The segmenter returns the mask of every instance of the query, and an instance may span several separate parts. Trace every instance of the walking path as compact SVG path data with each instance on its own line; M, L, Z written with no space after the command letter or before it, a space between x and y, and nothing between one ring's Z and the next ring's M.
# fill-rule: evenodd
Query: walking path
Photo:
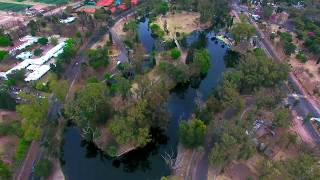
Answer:
M12 179L19 180L28 180L31 173L34 165L34 161L37 157L40 149L40 143L37 141L32 141L32 142L24 160L22 164L22 165L18 171L17 170L15 175L14 173L14 178Z

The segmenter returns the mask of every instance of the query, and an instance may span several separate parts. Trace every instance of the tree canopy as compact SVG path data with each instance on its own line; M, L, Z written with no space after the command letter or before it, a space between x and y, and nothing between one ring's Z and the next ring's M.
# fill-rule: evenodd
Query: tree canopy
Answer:
M181 142L185 147L190 148L196 148L203 145L206 131L206 126L203 121L202 121L198 119L193 119L189 122L183 121L179 124L179 134Z

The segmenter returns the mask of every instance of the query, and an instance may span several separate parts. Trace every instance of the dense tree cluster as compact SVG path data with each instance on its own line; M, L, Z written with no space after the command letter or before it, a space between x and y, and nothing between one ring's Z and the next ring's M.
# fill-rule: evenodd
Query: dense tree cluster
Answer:
M261 162L260 165L260 178L263 179L280 179L284 178L293 179L319 179L320 177L320 168L317 159L315 158L310 154L304 153L300 153L297 158L291 158L287 160L275 161L270 161L266 160Z
M38 140L40 137L43 129L42 128L47 119L49 103L48 102L48 98L46 97L40 97L33 95L22 94L20 97L24 99L24 103L17 105L16 108L17 112L24 118L22 122L22 127L24 135L24 139L28 140L26 141Z
M95 69L97 69L101 67L106 67L109 63L108 55L108 51L107 46L102 47L104 48L92 49L88 50L87 55L89 59L89 65Z
M202 121L198 119L193 119L188 122L183 121L179 124L179 128L180 140L183 145L188 148L196 148L203 145L205 137L206 130L206 126L203 121Z

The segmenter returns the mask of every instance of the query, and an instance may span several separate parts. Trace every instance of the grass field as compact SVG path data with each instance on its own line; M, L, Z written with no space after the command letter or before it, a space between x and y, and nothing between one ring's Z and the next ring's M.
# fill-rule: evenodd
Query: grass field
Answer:
M23 4L7 3L0 2L0 10L5 11L11 11L16 12L21 11L29 7L31 7L31 5Z
M57 4L55 5L65 4L69 2L69 0L33 0L34 2L38 2L48 4Z

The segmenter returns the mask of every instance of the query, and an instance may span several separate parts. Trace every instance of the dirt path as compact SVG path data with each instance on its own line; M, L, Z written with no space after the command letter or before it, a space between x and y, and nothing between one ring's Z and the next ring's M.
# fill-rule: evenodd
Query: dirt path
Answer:
M65 177L62 171L62 169L60 163L58 159L54 159L56 160L53 160L53 171L51 175L49 176L47 180L65 180Z
M26 157L23 162L21 166L14 176L14 179L17 180L28 180L30 175L30 172L32 172L33 162L36 159L40 149L40 145L38 141L32 141L32 142L28 151Z
M297 113L294 111L292 111L294 118L292 121L292 126L289 128L293 131L296 132L299 137L300 137L302 141L311 145L314 146L316 145L316 143L313 138L305 127L301 118L298 118Z

